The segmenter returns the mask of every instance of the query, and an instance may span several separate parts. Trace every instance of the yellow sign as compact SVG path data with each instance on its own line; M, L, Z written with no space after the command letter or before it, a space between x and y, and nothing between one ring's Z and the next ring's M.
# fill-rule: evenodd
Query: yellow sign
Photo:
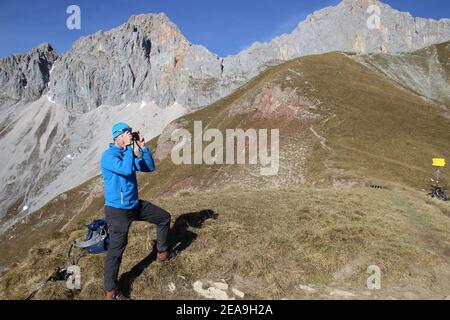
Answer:
M445 159L441 158L434 158L433 161L433 166L438 167L445 167L446 163Z

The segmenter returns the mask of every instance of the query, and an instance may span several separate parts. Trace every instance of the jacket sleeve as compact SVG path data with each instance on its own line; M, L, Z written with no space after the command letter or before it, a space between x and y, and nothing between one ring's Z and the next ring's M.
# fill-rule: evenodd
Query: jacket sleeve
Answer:
M123 176L129 176L133 174L133 160L134 156L133 151L131 147L128 147L122 160L119 156L108 153L104 154L102 158L101 163L102 167L108 170Z
M142 158L135 157L134 161L136 168L137 171L146 172L151 172L155 171L155 167L154 160L151 153L150 149L148 147L144 147L142 150Z

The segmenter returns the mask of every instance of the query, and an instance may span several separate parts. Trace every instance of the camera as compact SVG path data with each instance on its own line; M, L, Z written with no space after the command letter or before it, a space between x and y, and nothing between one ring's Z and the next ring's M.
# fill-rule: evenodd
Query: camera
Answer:
M132 137L133 142L134 141L137 141L137 143L140 139L140 135L139 131L137 132L133 132L131 133Z

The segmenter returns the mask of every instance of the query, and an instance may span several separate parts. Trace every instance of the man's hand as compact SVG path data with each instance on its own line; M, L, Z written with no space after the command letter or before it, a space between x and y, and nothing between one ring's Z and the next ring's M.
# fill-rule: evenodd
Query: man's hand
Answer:
M125 146L128 146L132 144L132 136L130 132L128 131L123 134L124 135L123 140L125 144Z
M142 149L145 147L145 140L141 133L139 132L138 131L139 135L139 141L137 141L137 144L141 150Z

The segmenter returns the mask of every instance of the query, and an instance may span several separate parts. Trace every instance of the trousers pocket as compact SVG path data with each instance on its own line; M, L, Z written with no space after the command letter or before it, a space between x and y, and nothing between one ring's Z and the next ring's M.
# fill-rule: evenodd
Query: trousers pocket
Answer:
M106 207L105 214L105 219L107 223L109 232L112 233L127 233L131 223L129 215L127 211L121 209L110 207Z

